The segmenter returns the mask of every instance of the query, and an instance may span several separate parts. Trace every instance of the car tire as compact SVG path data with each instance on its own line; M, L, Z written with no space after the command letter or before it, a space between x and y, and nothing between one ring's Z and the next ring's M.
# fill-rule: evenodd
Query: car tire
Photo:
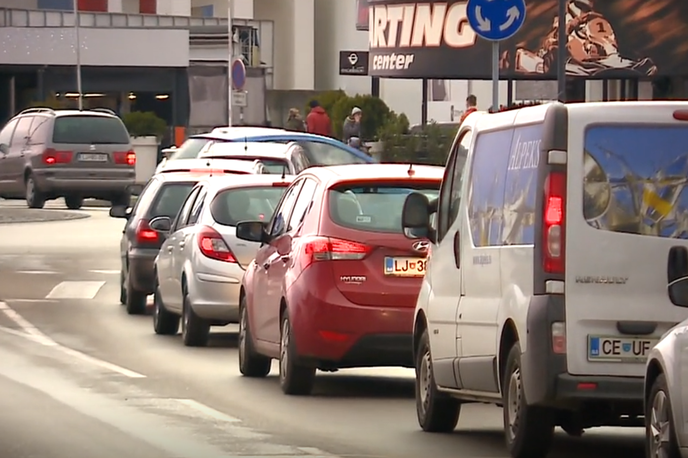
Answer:
M258 378L266 377L270 373L272 360L271 359L257 353L254 348L248 318L247 301L245 296L241 299L240 312L239 337L238 348L239 368L242 375L247 377Z
M210 324L198 316L190 305L187 291L183 291L183 305L182 328L182 338L184 346L193 347L206 347L209 339Z
M416 370L415 387L416 410L418 422L423 431L429 432L448 433L455 429L459 419L462 404L457 400L439 391L434 378L429 339L427 329L422 334L416 357L415 370Z
M154 296L154 301L153 324L154 330L157 335L164 335L168 336L178 334L180 323L180 317L168 311L165 307L158 286L156 285Z
M525 401L524 389L522 383L521 347L517 341L512 347L507 357L505 373L502 378L502 388L504 429L507 448L512 458L545 458L549 452L554 433L554 410L537 406L529 406Z
M127 299L127 294L125 286L125 277L124 273L120 270L120 302L122 305L126 305Z
M678 445L676 434L670 397L666 379L664 374L660 374L653 383L646 404L645 420L646 422L646 456L651 457L680 458L681 454Z
M111 204L113 207L116 206L120 206L129 207L131 202L131 195L128 193L125 193L121 194L117 194L111 197Z
M28 207L34 209L41 209L45 206L46 199L45 195L38 189L34 175L31 172L27 177L25 181L25 199Z
M71 195L72 196L66 196L64 197L65 203L67 208L73 210L77 210L82 208L84 200L83 198L84 197Z
M148 295L143 292L136 290L132 283L131 272L128 271L126 278L126 299L125 304L127 313L130 315L141 315L145 314L146 310L147 297Z
M284 394L291 395L310 395L313 389L315 380L315 367L304 366L298 363L298 356L292 333L292 329L288 314L286 310L281 321L280 351L279 366L279 376L280 386Z

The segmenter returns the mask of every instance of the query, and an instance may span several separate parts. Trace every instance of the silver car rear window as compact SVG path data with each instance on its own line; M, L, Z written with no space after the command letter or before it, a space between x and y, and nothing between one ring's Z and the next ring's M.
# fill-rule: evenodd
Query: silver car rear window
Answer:
M192 159L197 158L200 152L203 148L211 140L200 138L188 138L169 158L169 160L186 159Z
M236 226L237 222L246 221L264 220L267 221L272 217L273 212L286 188L282 186L277 187L257 186L252 187L230 189L219 192L213 200L210 207L211 214L214 220L221 225L230 226Z
M60 144L121 144L126 145L130 143L129 135L123 123L119 118L107 116L74 115L72 116L60 116L55 119L53 133L53 143Z
M148 213L149 218L164 216L174 219L181 208L182 205L192 190L196 183L192 182L182 183L178 181L173 183L165 183L160 189Z

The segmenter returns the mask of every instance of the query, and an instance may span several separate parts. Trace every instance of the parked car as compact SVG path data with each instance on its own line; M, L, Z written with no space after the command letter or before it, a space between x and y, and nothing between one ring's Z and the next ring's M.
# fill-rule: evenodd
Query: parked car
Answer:
M667 298L667 265L681 271L688 269L688 232L685 223L688 212L688 195L684 191L688 166L688 102L607 102L572 104L551 103L494 114L478 112L469 115L458 130L447 164L438 204L419 194L410 194L404 207L403 226L411 241L424 234L431 240L431 255L417 304L413 336L416 369L416 412L423 431L450 432L455 428L464 402L483 402L503 406L505 442L513 458L544 458L548 454L556 425L574 437L597 426L644 426L644 390L645 362L659 339L686 315ZM437 212L437 229L430 228L430 214ZM673 247L678 247L684 254L677 256Z
M0 131L0 197L8 199L24 198L29 208L42 208L47 200L64 198L68 209L80 209L86 197L111 201L113 205L128 205L130 197L129 189L135 182L135 171L136 155L132 148L126 127L115 113L107 109L81 110L55 110L48 108L29 108L14 116Z
M406 195L417 190L432 198L437 196L443 173L442 167L395 164L371 164L311 168L301 173L283 197L270 221L255 220L238 223L236 232L239 239L263 244L243 276L240 309L239 362L241 374L251 377L265 377L269 372L272 358L280 359L280 386L285 394L309 394L313 387L316 369L334 371L343 368L374 366L413 366L412 345L413 311L424 271L428 243L421 241L409 242L401 231L401 212Z
M216 128L210 133L191 136L184 144L167 158L163 163L180 159L189 159L198 157L201 151L211 142L238 142L297 143L300 147L310 166L320 166L349 164L372 163L377 162L374 158L356 148L351 147L335 139L308 133L286 131L281 129L249 127L234 127L230 128Z
M177 217L161 216L150 221L151 228L158 231L165 240L155 262L156 283L155 290L154 330L158 335L176 335L182 316L182 340L186 346L206 346L211 326L221 326L238 321L239 293L244 270L253 260L260 244L243 242L236 237L236 225L242 221L259 219L269 220L286 187L293 179L278 175L252 175L254 176L215 177L201 181L188 196Z
M146 309L147 297L155 292L154 261L164 240L161 235L150 227L149 223L152 219L163 216L174 218L179 211L185 199L197 182L209 176L223 174L223 170L208 167L200 168L194 169L178 170L156 175L146 185L133 208L125 206L113 206L110 210L110 217L126 219L120 246L121 269L120 276L120 300L129 314L143 314Z
M185 159L172 162L161 168L156 174L198 171L214 171L220 174L236 174L240 175L247 174L265 174L270 173L269 169L259 160L248 161L236 159L207 158L201 159Z
M298 145L294 143L287 144L277 143L260 143L219 142L209 144L200 154L200 158L226 159L237 160L259 161L268 169L269 173L296 175L308 167L308 162Z

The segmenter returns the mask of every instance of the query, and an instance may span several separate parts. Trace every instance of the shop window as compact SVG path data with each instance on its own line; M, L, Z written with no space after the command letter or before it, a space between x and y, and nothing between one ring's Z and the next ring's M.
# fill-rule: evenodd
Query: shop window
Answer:
M108 0L78 0L78 8L80 11L93 12L108 12Z
M45 10L52 10L73 11L73 0L37 0L37 8Z
M139 0L139 14L157 14L157 0Z

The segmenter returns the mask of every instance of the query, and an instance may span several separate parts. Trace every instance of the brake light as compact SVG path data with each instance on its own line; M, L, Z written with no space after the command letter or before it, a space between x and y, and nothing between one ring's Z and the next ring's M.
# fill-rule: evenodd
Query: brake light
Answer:
M155 243L159 241L159 236L158 232L150 228L148 221L144 220L140 220L138 224L136 230L136 239L138 243L145 244Z
M43 163L48 165L70 163L73 157L73 151L58 151L52 148L44 150L42 157Z
M304 247L304 251L306 258L306 264L304 268L314 262L321 261L348 260L362 260L370 253L371 247L367 245L357 242L333 238L323 237L316 237L307 241Z
M232 252L220 234L213 228L206 226L201 228L197 235L197 240L199 248L202 254L208 258L225 262L233 263L237 262Z
M117 164L119 164L131 166L135 166L136 162L136 153L132 150L125 152L116 152L113 154L114 162Z
M566 191L566 174L562 172L554 172L549 174L546 180L545 185L543 228L543 244L542 248L543 258L543 267L545 272L549 273L560 274L564 274L565 258L565 213Z
M225 171L221 169L191 169L190 168L189 173L197 175L224 175Z
M675 120L684 121L688 121L688 110L677 110L673 112L673 116Z

